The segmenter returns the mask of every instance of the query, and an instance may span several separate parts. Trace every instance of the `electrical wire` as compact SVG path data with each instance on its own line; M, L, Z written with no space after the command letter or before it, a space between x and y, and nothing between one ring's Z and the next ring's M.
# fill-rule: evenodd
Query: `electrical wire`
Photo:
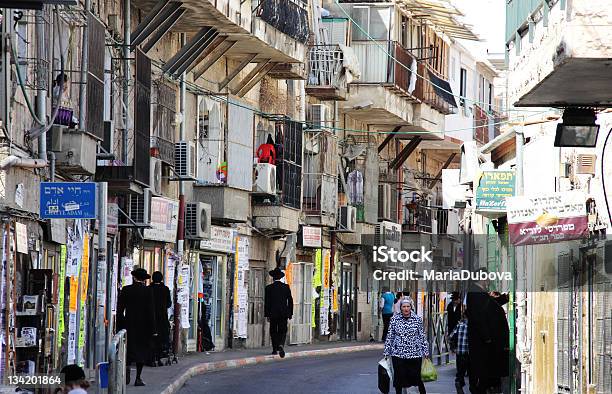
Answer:
M321 125L321 128L333 131L339 131L370 134L381 134L416 135L437 134L460 131L469 131L484 127L484 125L457 129L434 131L373 131L369 130L345 128ZM257 115L265 117L273 117L275 114L265 112L260 110L233 100L230 100L228 96L221 96L192 82L186 81L184 82L192 92L208 96L219 103L224 102L228 105L232 105L238 107L249 110ZM522 116L498 122L490 123L492 125L502 125L516 120L543 114L549 111L531 111L531 115ZM161 62L152 62L153 65L161 70L162 68ZM311 125L305 121L293 120L297 123L303 124L307 127Z

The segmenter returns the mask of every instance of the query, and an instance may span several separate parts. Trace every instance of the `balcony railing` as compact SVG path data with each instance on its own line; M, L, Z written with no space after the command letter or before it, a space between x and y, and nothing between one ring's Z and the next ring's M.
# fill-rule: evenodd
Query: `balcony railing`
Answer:
M488 112L474 103L474 139L481 144L485 145L500 134L500 125L502 118L500 114L492 110Z
M456 106L449 104L449 101L453 101L450 86L443 76L433 69L430 65L420 62L418 68L419 81L416 88L415 96L441 113L446 115L451 114L456 112Z
M343 53L338 45L317 45L311 47L309 51L309 66L307 83L306 88L309 94L318 97L336 96L338 91L346 91L346 78L343 74L343 62L344 58Z
M261 0L259 1L253 1L254 12L256 16L275 28L302 43L306 43L310 34L308 18L307 2L296 0Z
M395 89L404 96L415 96L419 82L419 78L411 78L412 74L417 68L417 62L414 56L397 42L393 41L383 41L369 42L354 42L351 46L354 50L359 62L361 70L361 78L355 83L370 84L385 84ZM395 61L387 54L392 54L397 61Z
M337 138L333 133L323 132L308 132L304 134L305 146L304 150L303 185L303 195L302 208L306 215L315 216L328 216L335 217L337 211L338 201L338 182L336 162L337 158Z
M402 228L403 232L432 233L432 208L428 206L418 203L420 204L409 204Z

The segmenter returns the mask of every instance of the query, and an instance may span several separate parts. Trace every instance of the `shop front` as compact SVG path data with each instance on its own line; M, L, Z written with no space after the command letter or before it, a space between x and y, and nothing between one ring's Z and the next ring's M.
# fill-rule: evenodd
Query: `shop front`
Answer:
M227 322L229 311L229 295L228 288L230 284L227 277L234 271L230 268L234 263L236 230L228 227L211 226L211 238L202 240L193 244L188 254L189 270L192 274L188 276L189 280L189 301L187 322L182 318L184 328L188 329L187 340L187 351L192 352L206 351L207 346L208 331L217 351L226 348L225 339L228 331Z

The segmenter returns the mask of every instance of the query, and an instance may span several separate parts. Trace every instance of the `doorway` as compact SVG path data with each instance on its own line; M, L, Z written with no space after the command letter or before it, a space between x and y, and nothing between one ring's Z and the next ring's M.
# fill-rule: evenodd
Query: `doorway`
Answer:
M313 290L312 286L313 270L314 265L311 263L300 262L291 264L291 290L294 304L293 309L293 317L290 322L290 327L289 338L290 344L302 344L311 342L312 330L312 300Z
M357 272L356 265L354 264L343 262L341 270L340 297L340 305L339 332L341 340L352 340L356 339L357 329L356 319L357 299Z
M264 301L265 279L265 273L264 268L258 267L259 268L252 267L247 271L248 279L248 316L247 331L246 348L255 348L264 346Z

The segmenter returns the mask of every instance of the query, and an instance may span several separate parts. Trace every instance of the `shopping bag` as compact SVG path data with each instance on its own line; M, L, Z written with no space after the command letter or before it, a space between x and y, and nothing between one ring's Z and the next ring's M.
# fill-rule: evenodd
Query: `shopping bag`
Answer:
M427 358L425 358L422 363L421 372L421 378L423 382L427 382L436 381L437 379L437 372L431 360Z
M385 394L389 393L392 386L393 378L393 372L391 360L388 358L384 358L379 361L378 366L378 387L381 392Z

